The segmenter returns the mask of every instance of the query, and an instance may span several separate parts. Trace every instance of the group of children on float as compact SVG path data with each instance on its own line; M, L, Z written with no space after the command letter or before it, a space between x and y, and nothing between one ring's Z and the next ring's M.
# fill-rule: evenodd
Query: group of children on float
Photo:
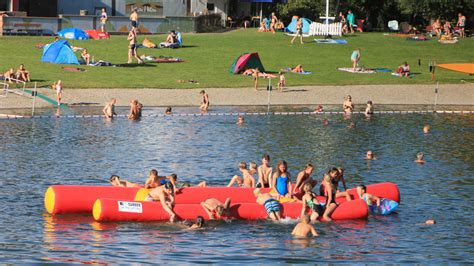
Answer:
M290 202L302 202L301 221L295 228L293 234L299 236L306 236L311 233L317 233L309 223L318 221L321 216L324 221L331 221L331 215L337 207L336 197L345 197L347 201L353 200L347 190L343 168L332 168L324 175L319 188L319 195L326 197L326 203L320 202L312 189L319 183L311 177L314 169L313 164L307 164L303 170L299 172L293 185L286 161L282 160L278 162L274 173L270 163L270 156L265 154L262 158L261 165L257 167L256 163L252 162L248 164L244 162L239 163L239 170L243 176L236 175L229 181L228 187L236 186L244 188L255 188L253 193L256 198L256 202L264 207L270 220L277 221L281 219L281 203ZM175 203L175 190L191 186L190 182L178 182L176 173L168 176L159 176L157 170L152 169L143 187L151 190L144 201L159 201L164 209L170 216L170 222L176 221L176 215L173 210ZM230 216L231 198L227 198L224 203L215 198L210 198L200 203L210 219L217 219ZM357 196L365 201L370 205L375 203L380 206L380 198L366 193L365 185L359 185L357 189ZM114 186L129 187L142 187L142 185L123 180L117 175L112 175L109 182ZM200 228L204 223L203 217L197 217L198 221L193 228ZM208 184L203 181L196 185L205 188ZM344 191L337 190L341 181ZM254 175L258 175L258 179L256 181Z

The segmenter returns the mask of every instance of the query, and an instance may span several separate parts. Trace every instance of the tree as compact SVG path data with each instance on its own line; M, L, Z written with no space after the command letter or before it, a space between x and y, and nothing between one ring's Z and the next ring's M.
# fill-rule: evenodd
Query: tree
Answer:
M291 21L292 16L304 17L314 21L319 18L319 14L325 9L325 0L288 0L287 4L278 4L277 8L280 16L285 22Z
M399 7L402 13L407 15L413 19L414 18L421 17L425 23L430 23L431 20L438 19L455 20L459 11L466 14L473 14L474 10L474 1L470 0L458 0L454 1L450 0L399 0Z

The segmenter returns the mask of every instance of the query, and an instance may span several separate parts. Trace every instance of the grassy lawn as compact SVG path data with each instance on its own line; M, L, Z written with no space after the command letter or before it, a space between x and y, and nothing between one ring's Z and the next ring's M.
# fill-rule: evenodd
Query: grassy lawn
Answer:
M40 86L50 84L55 80L61 79L67 88L165 88L252 87L252 79L241 75L234 75L229 72L230 66L239 55L246 52L258 52L267 71L278 72L281 68L292 67L301 63L306 71L313 71L311 75L286 74L287 86L306 85L394 84L428 84L433 83L428 67L429 59L436 59L437 63L474 62L474 38L464 39L453 45L443 45L434 40L423 42L406 41L404 37L385 36L381 33L365 33L344 37L350 43L346 45L315 44L312 38L305 38L306 43L302 45L295 41L295 45L290 45L290 37L282 34L259 33L254 29L245 30L241 29L232 32L211 34L184 34L184 47L179 49L139 49L139 54L182 57L186 62L182 63L164 64L149 63L144 65L133 65L129 67L99 67L81 66L87 72L70 72L62 70L60 65L39 62L43 51L35 48L35 44L52 42L53 37L0 37L0 71L4 72L10 67L16 68L23 62L32 74L33 81L37 81ZM74 46L85 47L98 60L102 59L117 64L124 64L127 60L127 43L126 36L114 36L108 40L70 41ZM364 74L354 74L338 71L336 67L351 67L350 57L352 50L357 47L361 49L361 64L369 68L388 68L393 70L405 60L411 65L412 71L419 74L410 79L393 77L388 73ZM442 83L458 83L462 80L473 82L473 78L467 75L437 68L437 79ZM164 41L166 35L146 36L156 43ZM197 80L200 84L177 83L177 80L190 80ZM139 42L143 40L144 36L139 36ZM421 59L421 66L418 66L418 59Z

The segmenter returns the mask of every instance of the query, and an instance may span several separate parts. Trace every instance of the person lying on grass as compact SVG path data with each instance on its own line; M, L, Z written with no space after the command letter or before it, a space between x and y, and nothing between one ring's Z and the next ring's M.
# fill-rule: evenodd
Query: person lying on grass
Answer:
M295 68L291 69L291 72L296 73L303 73L304 71L301 64L298 64Z

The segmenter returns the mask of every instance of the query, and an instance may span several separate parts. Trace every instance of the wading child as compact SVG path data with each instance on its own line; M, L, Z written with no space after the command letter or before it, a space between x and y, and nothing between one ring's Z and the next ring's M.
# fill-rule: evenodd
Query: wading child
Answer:
M296 237L307 237L311 234L313 236L318 236L318 234L317 232L311 224L309 224L309 220L310 220L308 215L303 215L302 219L301 217L301 222L296 225L292 232L292 235Z

